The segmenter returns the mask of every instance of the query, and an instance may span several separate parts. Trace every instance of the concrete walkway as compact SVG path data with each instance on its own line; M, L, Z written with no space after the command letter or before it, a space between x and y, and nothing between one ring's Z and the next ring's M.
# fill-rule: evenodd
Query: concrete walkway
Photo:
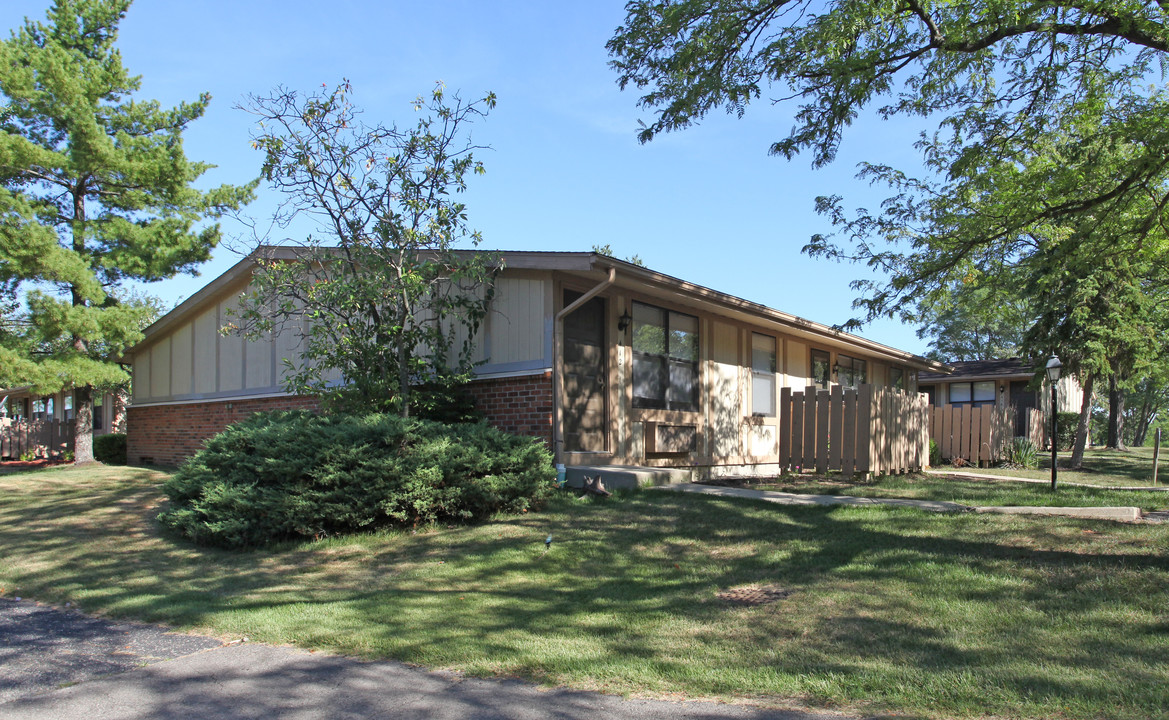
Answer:
M545 687L514 680L480 680L388 662L378 662L253 643L226 645L215 639L166 632L164 628L132 623L116 623L30 602L0 599L0 676L5 692L0 698L0 717L4 720L214 720L243 719L340 720L375 718L451 720L510 720L620 718L643 720L846 720L845 716L704 702L633 700L597 693Z
M787 505L850 506L865 506L884 505L916 508L934 512L967 512L973 509L969 506L953 502L887 498L868 498L844 496L802 494L708 485L693 483L672 483L654 488L655 489L728 497L746 498Z
M727 497L737 497L788 505L821 506L887 506L910 507L932 512L967 512L1061 516L1131 522L1142 519L1142 511L1136 507L1052 507L1030 506L969 506L955 502L888 498L870 498L843 496L802 494L708 485L693 483L671 483L653 489Z

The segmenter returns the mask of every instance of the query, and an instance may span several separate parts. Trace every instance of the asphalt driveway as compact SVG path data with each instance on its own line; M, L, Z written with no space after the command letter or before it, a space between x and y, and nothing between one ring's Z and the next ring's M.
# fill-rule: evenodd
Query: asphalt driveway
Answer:
M454 674L429 671L392 662L368 662L352 658L253 643L225 644L216 639L172 633L155 626L108 621L30 602L0 599L0 718L60 720L163 719L291 718L295 719L408 718L503 720L609 718L719 720L841 720L841 716L710 703L631 700L589 692L542 688L526 682L470 679Z

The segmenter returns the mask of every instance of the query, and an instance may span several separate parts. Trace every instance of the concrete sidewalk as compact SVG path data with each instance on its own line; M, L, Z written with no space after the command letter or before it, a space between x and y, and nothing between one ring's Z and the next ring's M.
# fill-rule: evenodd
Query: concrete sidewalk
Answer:
M821 506L886 506L909 507L932 512L968 512L1060 516L1131 522L1142 519L1142 511L1136 507L1053 507L1031 506L969 506L954 502L888 498L869 498L846 496L800 494L689 483L670 483L652 489L728 497L737 497L788 505Z
M449 720L509 720L620 718L643 720L842 720L844 716L704 702L633 700L597 693L542 687L522 681L468 679L453 673L434 672L394 662L378 662L253 643L226 645L214 639L165 632L163 628L132 623L117 623L23 601L0 600L0 648L4 648L3 677L21 656L25 671L9 679L5 701L0 701L0 718L7 720L216 720L243 719L340 720L378 718ZM127 665L117 654L130 650L133 658Z

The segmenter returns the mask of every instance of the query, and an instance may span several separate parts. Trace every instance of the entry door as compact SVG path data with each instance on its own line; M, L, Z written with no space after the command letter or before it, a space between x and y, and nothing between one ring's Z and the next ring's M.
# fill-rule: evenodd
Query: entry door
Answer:
M606 389L607 367L605 345L605 306L603 298L592 298L563 319L564 366L563 431L564 449L569 452L602 452L606 450ZM568 306L583 294L566 290L564 294L564 306Z
M1010 386L1010 403L1016 407L1016 436L1026 436L1028 431L1028 410L1037 407L1036 396L1035 392L1027 389L1029 383L1025 381L1011 381Z

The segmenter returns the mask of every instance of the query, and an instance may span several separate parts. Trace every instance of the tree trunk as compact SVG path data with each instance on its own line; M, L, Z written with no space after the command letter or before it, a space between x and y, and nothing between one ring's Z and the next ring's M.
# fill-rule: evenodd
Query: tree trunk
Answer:
M93 390L90 386L74 388L75 435L74 442L74 463L79 464L93 461L93 406L92 402Z
M129 390L124 386L119 386L113 394L113 414L111 426L111 431L115 433L126 433L127 419L126 407L129 396Z
M1069 464L1070 469L1081 469L1088 436L1090 415L1095 377L1092 373L1087 373L1083 389L1083 399L1077 426L1072 455Z
M1120 380L1115 372L1110 376L1109 385L1109 413L1106 448L1120 450L1127 450L1124 444L1123 436L1124 422L1125 392L1120 386Z

